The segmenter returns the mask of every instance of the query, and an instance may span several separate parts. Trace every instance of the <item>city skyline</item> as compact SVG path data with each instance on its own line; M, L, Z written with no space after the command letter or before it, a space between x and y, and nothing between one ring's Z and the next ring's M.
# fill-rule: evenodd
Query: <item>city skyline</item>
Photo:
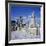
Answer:
M34 16L35 14L36 19L35 19L37 23L40 23L40 6L24 6L26 5L22 6L21 5L19 6L20 5L10 4L10 11L11 19L14 19L15 21L15 17L24 16L26 17L31 16L33 11L34 11Z

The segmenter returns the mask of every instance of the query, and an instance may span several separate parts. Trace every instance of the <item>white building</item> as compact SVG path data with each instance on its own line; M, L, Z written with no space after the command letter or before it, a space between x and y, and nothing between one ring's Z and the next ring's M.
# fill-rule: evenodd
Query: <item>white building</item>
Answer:
M37 30L37 26L35 20L34 12L33 12L30 18L31 18L29 25L29 30L31 35L32 33L32 36L36 36L38 31Z
M17 28L17 31L14 31L12 32L12 39L15 39L15 38L13 38L13 36L16 37L19 39L19 38L21 39L21 38L23 39L23 38L31 38L31 35L32 37L38 36L40 34L40 27L39 27L39 24L36 24L36 22L35 22L35 15L34 15L34 11L31 16L28 16L28 18L27 19L31 19L29 20L29 23L28 20L26 20L27 22L23 22L24 25L26 23L26 25L24 27L22 27L22 24L20 24L21 25L21 27L19 27ZM26 17L23 17L23 18L26 18ZM19 28L21 28L21 30ZM28 23L27 22L28 22ZM15 34L14 34L15 33Z

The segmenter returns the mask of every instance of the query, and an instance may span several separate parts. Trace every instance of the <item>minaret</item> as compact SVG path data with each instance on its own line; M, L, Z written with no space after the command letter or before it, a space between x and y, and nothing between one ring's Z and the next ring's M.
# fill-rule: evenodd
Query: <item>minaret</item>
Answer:
M36 26L35 21L34 10L31 17L30 26L30 28L32 28Z

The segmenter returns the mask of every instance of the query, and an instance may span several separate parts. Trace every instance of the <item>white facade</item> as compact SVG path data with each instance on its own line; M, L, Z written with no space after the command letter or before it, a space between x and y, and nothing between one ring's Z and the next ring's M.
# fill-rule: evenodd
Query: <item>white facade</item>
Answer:
M29 20L29 22L28 22L28 17L27 20L26 20L27 22L23 21L23 24L26 24L26 26L22 27L22 24L20 24L20 27L18 27L16 31L13 31L11 34L12 34L11 37L13 37L12 39L15 39L15 38L17 39L18 38L18 39L30 38L33 37L33 38L36 37L39 34L39 28L38 25L36 25L36 23L35 23L35 16L34 16L34 11L31 16L28 16L30 20ZM23 17L25 19L26 17ZM20 30L19 28L21 28ZM14 38L13 36L15 36ZM16 38L16 37L18 37ZM15 34L14 34L15 33Z

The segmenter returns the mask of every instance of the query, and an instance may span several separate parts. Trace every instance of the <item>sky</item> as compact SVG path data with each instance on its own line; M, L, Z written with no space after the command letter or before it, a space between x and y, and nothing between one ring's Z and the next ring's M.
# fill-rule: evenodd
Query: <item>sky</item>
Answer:
M34 14L36 18L39 18L39 19L36 19L37 23L40 19L40 10L40 6L30 6L32 5L28 6L22 5L24 6L20 5L10 4L10 14L14 20L14 17L23 16L31 16L33 11L34 11Z

